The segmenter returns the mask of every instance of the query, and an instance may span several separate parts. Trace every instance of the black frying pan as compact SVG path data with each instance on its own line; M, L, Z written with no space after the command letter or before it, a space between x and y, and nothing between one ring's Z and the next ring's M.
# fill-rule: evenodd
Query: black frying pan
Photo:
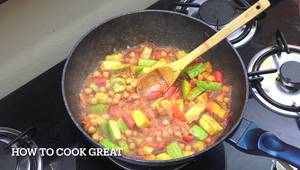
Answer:
M98 61L102 60L107 55L112 53L113 49L124 49L128 46L134 46L142 43L149 42L153 43L159 46L171 46L190 51L206 40L210 36L216 32L204 23L191 17L173 12L156 10L149 10L124 15L117 17L100 24L82 38L76 45L71 52L64 69L62 83L62 90L65 104L71 118L77 127L92 144L97 147L102 147L99 143L95 142L82 127L80 122L81 118L81 111L79 95L80 91L87 76L96 68ZM231 111L232 115L231 120L222 137L213 145L203 151L187 157L164 161L155 161L139 160L123 156L115 158L133 164L148 166L162 166L179 164L190 161L200 156L205 152L207 152L226 139L235 130L242 119L245 106L248 96L248 78L240 56L231 44L227 41L223 41L218 45L210 50L202 56L205 60L209 60L215 68L220 70L224 73L226 82L230 82L233 86ZM273 154L276 147L272 142L276 142L274 137L270 135L263 139L268 140L267 143L262 142L263 149L258 147L260 138L267 133L269 133L255 127L251 122L244 120L239 128L238 132L231 137L231 141L241 148L250 151L261 151L258 153L263 153L275 157L281 154L280 158L300 167L300 152L287 144L281 146L288 149L291 149L282 153L277 151ZM275 147L270 152L270 146ZM271 144L266 146L265 144Z

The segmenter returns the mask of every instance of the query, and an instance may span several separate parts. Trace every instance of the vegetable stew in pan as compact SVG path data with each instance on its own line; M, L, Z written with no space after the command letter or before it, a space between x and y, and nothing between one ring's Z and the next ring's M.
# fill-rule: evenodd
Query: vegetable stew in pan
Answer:
M137 78L149 72L154 68L156 68L185 56L187 52L171 47L159 47L153 44L146 43L108 55L101 61L95 71L88 76L80 95L82 110L82 124L84 128L92 137L96 141L105 147L110 148L121 148L123 155L139 159L150 160L165 160L179 158L199 152L205 149L216 142L229 122L230 116L231 86L224 81L224 75L219 70L215 70L209 61L204 61L200 58L186 68L183 75L165 92L162 90L153 91L148 96L144 97L139 96L136 90Z

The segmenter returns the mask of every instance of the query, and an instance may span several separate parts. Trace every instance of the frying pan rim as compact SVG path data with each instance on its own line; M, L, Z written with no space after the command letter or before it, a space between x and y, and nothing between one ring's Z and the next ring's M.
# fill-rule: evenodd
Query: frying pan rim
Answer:
M113 20L123 16L141 13L163 13L175 15L179 15L198 22L210 29L214 32L214 33L218 31L208 26L209 25L198 19L187 15L172 11L154 9L146 10L138 10L130 12L122 13L118 15L109 18L96 24L88 31L79 38L75 43L69 52L67 59L64 65L64 69L63 70L61 83L62 87L62 93L65 107L67 111L73 122L76 126L81 132L94 146L104 148L101 144L94 141L88 133L84 130L80 124L75 118L72 113L68 105L68 102L66 98L65 89L65 78L69 63L72 58L74 52L82 41L85 38L93 31L99 27ZM220 143L225 141L231 133L236 130L237 127L240 123L244 116L244 113L246 108L246 104L248 100L249 90L249 85L247 77L247 72L240 55L234 46L230 42L228 39L225 39L226 43L232 48L241 65L244 74L245 82L245 99L243 99L244 103L243 107L238 120L234 124L230 130L222 137L218 141L201 152L197 152L191 155L179 158L167 160L145 160L133 158L125 156L121 156L113 157L123 161L128 162L136 162L140 165L142 164L146 164L150 163L155 164L178 162L188 159L193 159L210 150L220 144Z

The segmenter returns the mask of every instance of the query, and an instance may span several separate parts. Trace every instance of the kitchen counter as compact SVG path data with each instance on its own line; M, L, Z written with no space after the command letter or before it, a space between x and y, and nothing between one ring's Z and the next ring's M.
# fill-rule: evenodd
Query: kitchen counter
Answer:
M153 4L156 0L101 0L24 0L10 0L0 5L0 83L0 99L21 86L47 70L61 61L66 58L70 49L79 38L94 26L103 21L113 16L131 11L143 9Z

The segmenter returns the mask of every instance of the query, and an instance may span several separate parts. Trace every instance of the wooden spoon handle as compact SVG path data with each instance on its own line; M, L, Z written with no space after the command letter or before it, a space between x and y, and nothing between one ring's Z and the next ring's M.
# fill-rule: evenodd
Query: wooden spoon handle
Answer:
M173 66L176 68L181 70L184 68L195 59L199 56L203 54L211 48L223 40L236 30L257 16L266 9L270 6L270 2L267 0L260 0L254 4L249 8L219 31L216 33L202 44L188 54L183 58L172 63L172 68Z

